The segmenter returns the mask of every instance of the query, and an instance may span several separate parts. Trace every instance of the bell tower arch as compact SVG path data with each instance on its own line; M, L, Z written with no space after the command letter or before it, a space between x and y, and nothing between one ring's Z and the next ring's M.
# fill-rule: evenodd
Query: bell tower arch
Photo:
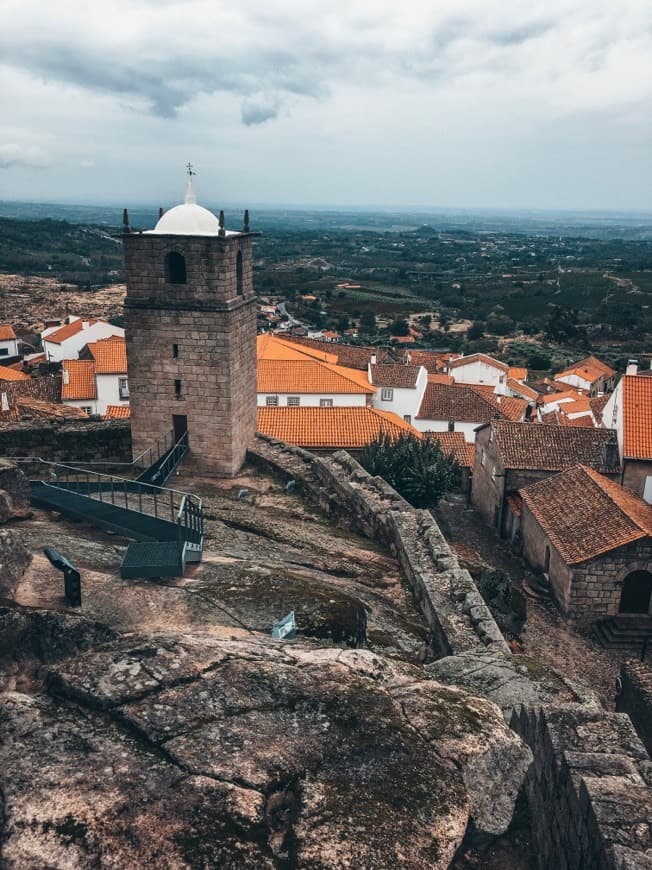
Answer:
M247 212L242 232L225 229L223 212L219 217L197 204L190 176L184 203L162 214L153 231L129 232L128 223L123 237L127 283L125 323L129 377L133 452L136 456L186 419L191 463L198 472L228 477L238 474L248 446L256 431L256 316L252 274L253 268L252 235Z

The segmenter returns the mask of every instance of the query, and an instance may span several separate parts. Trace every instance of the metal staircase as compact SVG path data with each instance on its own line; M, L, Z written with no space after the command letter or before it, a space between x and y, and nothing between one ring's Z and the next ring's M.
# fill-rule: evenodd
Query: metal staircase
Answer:
M141 469L143 457L152 463L134 479L95 472L63 464L39 461L47 471L47 478L31 482L31 502L36 506L56 511L134 540L127 549L121 567L121 577L182 577L186 563L200 561L203 547L203 512L201 499L192 494L165 487L166 482L188 451L187 434L176 442L169 434L134 462L134 470Z

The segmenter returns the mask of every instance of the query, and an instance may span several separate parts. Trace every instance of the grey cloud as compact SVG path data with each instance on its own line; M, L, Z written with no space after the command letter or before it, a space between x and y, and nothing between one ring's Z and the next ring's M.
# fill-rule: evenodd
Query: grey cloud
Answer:
M543 35L552 29L554 25L552 21L539 21L529 23L516 27L493 31L488 36L489 40L495 44L500 46L504 46L518 45Z
M247 126L257 125L276 118L279 114L280 102L278 98L274 97L265 97L263 96L244 100L242 105L241 114L242 122Z
M49 163L48 157L38 148L31 146L21 146L15 143L5 143L0 145L0 169L7 169L15 167L32 168L45 168Z

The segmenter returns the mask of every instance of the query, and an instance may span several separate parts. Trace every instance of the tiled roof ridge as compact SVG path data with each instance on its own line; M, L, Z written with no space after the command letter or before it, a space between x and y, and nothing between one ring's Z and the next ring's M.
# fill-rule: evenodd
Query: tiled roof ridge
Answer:
M509 366L501 361L494 358L489 355L482 352L477 352L452 360L449 364L449 368L456 368L470 361L481 360L481 361L488 360L493 365L507 372L509 371Z
M295 367L300 366L306 369L310 366L313 370L317 367L330 373L352 385L356 388L356 392L364 392L371 395L376 391L372 384L364 384L350 373L348 368L335 363L329 363L316 359L294 360L274 360L264 359L258 361L259 377L262 367L268 368ZM323 388L306 391L293 387L286 392L305 393L324 392ZM264 389L258 389L258 392L270 392ZM330 389L326 392L338 392L334 389Z
M645 536L652 536L652 506L648 506L650 515L650 525L643 524L638 516L631 511L634 506L643 509L646 503L614 481L610 480L593 469L581 463L578 465L605 494L623 514L641 530Z

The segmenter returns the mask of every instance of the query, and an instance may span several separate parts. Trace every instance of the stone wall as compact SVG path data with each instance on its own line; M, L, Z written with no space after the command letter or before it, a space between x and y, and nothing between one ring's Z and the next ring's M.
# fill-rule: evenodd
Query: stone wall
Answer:
M617 710L628 714L641 740L650 754L652 754L652 668L644 662L632 659L624 662L621 672L622 691L617 700Z
M512 715L511 726L532 749L534 760L526 777L525 787L529 806L535 850L540 870L569 870L573 868L627 870L652 866L652 840L649 823L652 818L651 765L645 748L639 739L628 716L592 708L573 706L555 706L538 708L523 708Z
M84 421L63 423L44 421L30 423L22 422L0 424L0 457L9 458L33 457L60 463L123 463L131 461L131 438L129 421L88 422Z
M434 649L441 656L465 652L478 646L495 648L506 655L510 654L509 648L468 572L462 569L430 513L412 508L392 487L379 477L372 477L346 452L340 451L329 456L316 456L302 449L259 435L247 454L251 460L296 481L305 494L335 519L369 538L382 542L398 558L403 574L432 632Z

